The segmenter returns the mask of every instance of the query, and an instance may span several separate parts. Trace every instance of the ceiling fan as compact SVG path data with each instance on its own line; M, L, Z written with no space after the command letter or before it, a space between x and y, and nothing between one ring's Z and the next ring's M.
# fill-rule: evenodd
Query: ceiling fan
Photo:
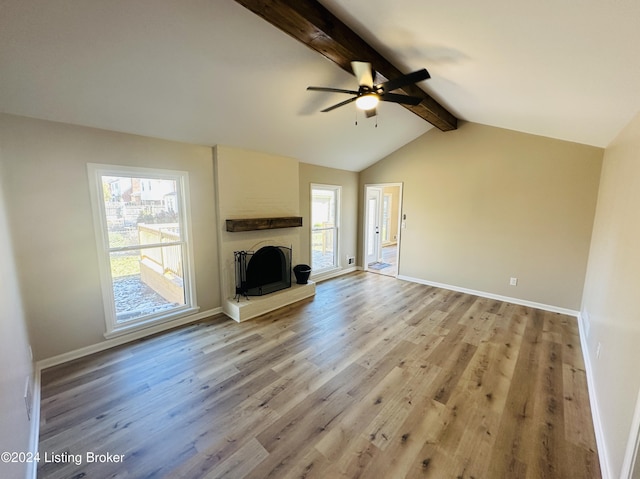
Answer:
M390 92L403 87L424 80L429 79L430 75L426 69L422 69L379 84L373 84L375 73L372 69L370 63L357 61L352 61L351 65L359 84L358 90L349 90L334 88L309 86L306 90L317 91L343 93L353 95L353 97L324 109L322 112L328 112L355 101L357 107L365 111L367 117L371 117L376 115L376 107L379 101L385 101L403 104L418 105L422 100L422 98L405 95L395 94Z

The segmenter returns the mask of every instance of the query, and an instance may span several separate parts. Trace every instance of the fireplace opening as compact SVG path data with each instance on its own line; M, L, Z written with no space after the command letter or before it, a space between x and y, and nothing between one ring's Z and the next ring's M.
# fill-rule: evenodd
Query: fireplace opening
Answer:
M291 248L280 246L265 246L254 252L240 251L234 252L236 271L236 297L239 301L240 296L260 296L291 287Z

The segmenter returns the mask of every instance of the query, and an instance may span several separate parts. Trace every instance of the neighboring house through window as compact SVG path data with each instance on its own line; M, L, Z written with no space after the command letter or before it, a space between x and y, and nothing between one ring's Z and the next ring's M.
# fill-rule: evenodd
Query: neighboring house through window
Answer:
M188 199L188 176L187 172L92 164L88 166L106 321L106 337L112 336L193 313L196 309L190 239L190 223Z

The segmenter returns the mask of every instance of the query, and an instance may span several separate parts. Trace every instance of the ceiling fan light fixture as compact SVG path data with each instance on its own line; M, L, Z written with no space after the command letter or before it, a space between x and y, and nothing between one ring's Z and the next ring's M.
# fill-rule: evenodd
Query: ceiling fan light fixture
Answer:
M371 93L360 96L355 102L357 107L362 110L370 110L376 107L379 103L379 99L378 95Z

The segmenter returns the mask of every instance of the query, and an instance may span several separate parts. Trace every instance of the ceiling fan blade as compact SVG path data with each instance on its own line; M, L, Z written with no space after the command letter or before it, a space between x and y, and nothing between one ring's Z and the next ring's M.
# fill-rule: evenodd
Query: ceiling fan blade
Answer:
M423 80L429 79L430 75L426 69L422 69L417 71L416 71L388 81L376 86L375 88L376 90L381 89L385 93L389 92L410 84L416 83Z
M392 93L383 93L380 97L380 101L385 101L403 104L418 105L422 100L422 98L405 95L396 94Z
M373 76L372 71L371 64L366 62L353 61L351 64L354 73L357 79L360 86L365 86L369 88L373 88Z
M377 115L377 113L376 108L371 108L373 109L365 110L365 114L367 118L369 118Z
M355 101L358 97L354 97L349 99L329 107L323 110L320 111L322 112L328 112L345 105Z
M340 93L352 94L357 95L359 91L348 90L335 88L310 86L306 88L308 89L306 90L310 91L333 92Z

